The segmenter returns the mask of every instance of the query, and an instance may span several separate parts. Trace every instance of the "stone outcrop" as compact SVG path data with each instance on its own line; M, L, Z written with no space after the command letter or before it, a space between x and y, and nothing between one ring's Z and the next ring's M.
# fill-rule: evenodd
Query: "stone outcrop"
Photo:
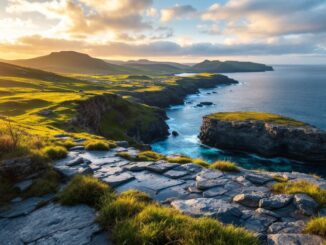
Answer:
M257 153L264 156L271 157L281 156L300 161L312 163L326 163L326 132L315 128L309 125L299 126L280 124L257 120L219 120L206 115L203 120L199 137L202 143L206 145L223 149L243 151Z

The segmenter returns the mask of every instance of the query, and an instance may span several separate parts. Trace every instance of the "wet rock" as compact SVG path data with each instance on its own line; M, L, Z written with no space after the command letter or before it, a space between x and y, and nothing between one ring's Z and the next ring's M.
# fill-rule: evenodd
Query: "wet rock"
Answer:
M274 180L273 177L272 177L268 175L260 174L256 174L253 173L245 175L245 178L254 184L260 185L264 185L266 183L270 181L273 181Z
M268 233L272 234L283 233L301 233L304 228L304 223L301 219L300 221L292 222L276 222L271 225L268 230Z
M274 217L278 219L280 219L282 216L275 212L265 209L261 208L258 208L254 211L257 213L266 215Z
M86 175L93 174L93 170L88 166L87 165L83 166L75 167L71 167L59 165L55 165L53 168L57 171L63 176L66 178L71 178L75 175L77 174Z
M72 140L76 143L81 143L86 141L86 139L84 138L79 138Z
M309 196L305 194L295 194L294 197L294 201L300 213L306 215L310 216L314 215L315 212L318 206L318 204L314 199Z
M221 200L210 198L196 198L198 199L180 200L172 201L171 205L175 208L181 211L186 214L197 217L202 216L206 216L213 217L218 219L224 223L228 223L239 224L239 218L243 215L239 208L231 204Z
M129 164L124 166L123 169L135 172L139 171L143 171L147 169L147 167L148 167L154 164L153 162L136 162L138 163Z
M201 102L197 104L196 107L210 106L213 105L213 102Z
M269 210L278 209L279 209L286 206L287 205L292 201L293 197L294 196L280 194L282 195L274 195L268 198L264 198L260 200L259 205L259 207L264 208Z
M282 234L278 234L268 235L268 245L316 245L321 245L323 241L322 242L322 238L319 237L314 235L300 234L288 234L284 233Z
M189 192L192 193L201 193L204 191L199 189L195 186L189 186L188 189Z
M54 113L52 112L54 111L47 109L45 109L40 111L36 114L38 114L42 116L48 116Z
M245 213L247 212L249 216L249 218L245 219L244 223L243 221L243 226L248 229L259 233L265 233L270 225L277 220L276 218L268 215L257 213L253 211L247 211L242 211Z
M72 160L65 164L70 167L82 164L83 162L84 164L84 158L80 157L77 158Z
M221 179L204 179L197 176L196 179L196 185L198 189L205 190L214 187L220 186L224 186L228 181L229 180Z
M266 193L260 192L252 192L254 193L246 194L242 194L236 195L233 199L233 201L245 206L254 208L259 206L259 201L267 196Z
M76 146L72 147L68 150L71 151L84 151L85 149L85 147L83 146Z
M203 167L197 164L189 163L181 165L179 165L179 166L175 168L175 170L179 170L186 171L193 173L198 173L202 171L203 169Z
M123 173L109 176L103 179L103 181L114 187L118 186L135 178L134 177L132 174L125 172Z
M172 136L176 137L180 135L179 134L177 131L172 131Z

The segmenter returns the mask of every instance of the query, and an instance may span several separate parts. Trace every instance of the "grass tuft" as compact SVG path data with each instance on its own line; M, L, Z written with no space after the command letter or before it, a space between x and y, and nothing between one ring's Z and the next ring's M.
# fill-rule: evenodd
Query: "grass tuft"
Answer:
M47 172L40 177L35 180L34 181L31 187L24 193L24 197L40 196L45 195L51 193L55 193L58 189L60 182L60 175L56 172L53 170L48 170Z
M106 184L95 178L88 176L80 176L80 175L73 178L59 195L59 200L61 204L68 205L75 205L81 203L86 204L92 206L96 206L99 204L100 200L107 192L111 192L110 187Z
M281 183L289 181L287 180L289 179L285 176L279 175L274 175L273 177L275 181L280 182Z
M140 161L156 161L165 159L166 158L162 155L158 153L151 151L142 151L144 152L140 152L137 156L137 160Z
M210 165L211 170L212 169L217 169L223 172L238 172L240 171L236 164L230 161L224 161L220 160Z
M125 152L120 152L116 154L116 155L128 160L135 160L135 157L132 157L129 153Z
M93 141L95 142L90 142L85 145L85 149L91 151L106 151L110 149L110 145L108 143L101 141Z
M272 191L276 192L274 193L290 194L303 193L309 195L319 203L319 205L324 206L326 205L326 190L323 189L318 186L317 185L307 181L301 180L303 181L287 182L281 183L277 183L272 186Z
M193 161L194 160L190 158L185 156L180 156L176 157L171 157L167 159L169 162L174 163L184 164L188 163L192 163Z
M306 225L304 229L304 232L307 233L322 236L320 237L326 238L326 217L314 217L316 218L312 218Z
M47 146L42 149L42 151L45 155L46 156L51 159L54 160L62 159L66 157L68 153L68 152L65 147L59 146Z

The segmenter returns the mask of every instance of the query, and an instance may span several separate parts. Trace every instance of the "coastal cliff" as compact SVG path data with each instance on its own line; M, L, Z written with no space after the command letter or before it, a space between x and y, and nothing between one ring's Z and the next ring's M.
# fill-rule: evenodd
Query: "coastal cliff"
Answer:
M277 115L265 113L245 112L237 112L233 113L218 113L209 115L204 117L199 137L202 143L206 145L223 149L236 150L258 153L258 154L269 157L282 156L301 161L319 163L326 162L326 132L315 128L307 124Z
M145 104L162 108L166 108L170 106L175 105L183 104L186 96L188 95L197 93L201 89L206 89L213 88L219 85L226 85L237 84L238 82L226 76L218 74L207 74L203 75L197 75L195 76L178 78L175 84L171 85L166 85L164 89L157 91L147 91L143 92L123 93L129 95L130 95Z
M77 114L72 123L73 125L81 127L88 132L97 134L114 139L122 139L131 140L140 143L149 143L155 140L165 138L168 134L168 127L165 121L167 118L165 111L161 109L130 102L115 94L105 94L92 97L84 101L80 101L77 110Z

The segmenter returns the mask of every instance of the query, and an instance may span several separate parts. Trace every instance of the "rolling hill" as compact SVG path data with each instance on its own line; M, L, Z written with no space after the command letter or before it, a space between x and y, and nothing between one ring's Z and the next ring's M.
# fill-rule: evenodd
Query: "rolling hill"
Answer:
M274 69L270 66L269 66L262 64L250 62L228 61L222 62L217 60L215 61L206 60L204 61L193 66L192 65L192 70L195 72L210 72L214 73L243 72L254 72L267 71L271 71Z

